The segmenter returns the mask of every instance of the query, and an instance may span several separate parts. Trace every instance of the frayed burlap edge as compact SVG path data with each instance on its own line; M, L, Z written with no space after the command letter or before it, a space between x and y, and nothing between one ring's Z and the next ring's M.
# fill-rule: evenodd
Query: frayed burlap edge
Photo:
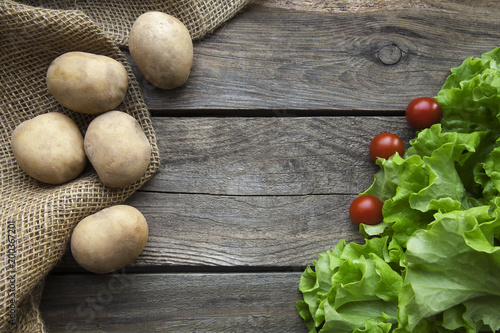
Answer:
M182 1L164 0L136 0L132 1L100 0L70 1L66 0L21 0L20 2L33 6L55 9L76 10L83 12L94 22L119 46L127 46L130 28L137 17L146 11L161 11L173 15L186 25L193 40L198 40L211 33L224 22L236 15L242 8L249 4L252 0L187 0Z
M160 159L154 130L142 93L130 66L117 46L100 28L81 12L40 9L23 5L8 0L0 3L0 30L3 34L0 40L0 145L0 178L1 182L0 199L1 221L0 228L0 260L3 268L0 272L0 332L40 332L45 329L38 308L43 282L46 276L66 252L73 227L83 218L104 208L121 203L152 177L159 167ZM46 90L45 73L52 60L62 53L75 50L107 55L121 62L127 68L129 79L129 89L125 99L118 109L131 115L139 122L152 146L152 159L146 174L136 183L127 187L113 190L102 185L93 169L89 166L80 177L68 183L56 186L41 183L26 175L17 165L10 147L10 135L18 124L39 114L54 111L64 113L73 119L84 133L93 116L78 114L60 106Z

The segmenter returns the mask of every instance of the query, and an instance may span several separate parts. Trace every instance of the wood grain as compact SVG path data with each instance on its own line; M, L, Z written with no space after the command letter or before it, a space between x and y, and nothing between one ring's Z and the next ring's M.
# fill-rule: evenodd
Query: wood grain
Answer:
M380 132L389 131L402 137L406 143L414 136L414 131L408 126L404 117L341 117L223 118L178 118L154 117L153 122L157 135L162 165L155 176L143 187L144 191L159 192L234 195L275 195L357 194L366 190L373 180L373 174L379 169L368 156L368 149L371 139Z
M274 114L280 110L299 114L318 112L324 114L356 114L362 111L377 113L383 111L401 114L409 101L418 96L434 96L439 90L452 67L458 66L465 58L479 55L496 47L500 38L500 7L479 1L473 5L449 1L427 1L432 8L409 8L360 12L330 13L268 6L260 2L246 7L243 12L206 38L195 43L194 64L190 78L185 86L171 91L157 89L146 82L136 69L149 109L156 115L203 115L210 114L231 115ZM393 45L401 51L401 59L385 65L379 57L380 49Z
M349 0L310 0L306 1L302 0L262 0L258 2L267 7L275 7L291 9L303 11L318 11L331 13L346 12L361 12L386 10L395 10L413 8L432 8L426 1L418 0L373 0L369 1Z
M273 267L301 270L317 258L317 253L331 249L341 240L361 242L363 238L348 217L348 205L356 197L352 195L267 196L233 196L181 194L169 194L144 192L136 194L126 202L140 210L145 216L149 225L149 238L145 248L139 257L127 267L135 271L164 270L170 267L220 267L233 268L244 267L257 269ZM68 254L55 270L62 272L82 271Z
M273 8L293 9L299 11L305 11L324 12L331 13L388 11L408 9L422 9L436 11L444 11L455 12L466 11L483 12L486 10L498 10L498 4L489 0L472 0L466 1L444 0L371 0L367 1L353 0L260 0L255 1L263 6Z
M342 239L361 241L362 238L348 216L348 206L355 196L330 195L296 196L234 196L230 197L198 195L157 195L145 193L133 198L128 202L143 212L151 226L151 233L147 246L134 265L155 266L181 265L214 266L292 267L300 269L312 262L318 252L330 250Z
M48 278L44 290L41 311L49 332L179 332L306 332L305 327L295 308L295 302L301 298L298 289L300 273L239 273L217 274L190 273L150 274L127 274L123 272L118 272L113 275L89 275L85 274L65 275L53 275Z

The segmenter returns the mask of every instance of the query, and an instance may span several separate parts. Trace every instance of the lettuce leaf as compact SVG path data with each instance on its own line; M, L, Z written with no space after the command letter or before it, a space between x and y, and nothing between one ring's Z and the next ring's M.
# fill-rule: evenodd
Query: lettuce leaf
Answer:
M396 321L398 295L404 280L401 275L391 267L395 259L398 263L401 258L390 254L387 237L370 239L363 245L352 243L339 242L332 251L323 252L318 254L318 260L313 262L315 270L308 266L300 279L299 288L304 296L304 300L297 303L297 308L310 332L352 332L356 330L363 333L366 328L371 332L387 332Z
M406 268L405 285L400 295L399 304L398 321L401 327L394 332L413 332L418 323L425 318L433 316L459 304L479 298L500 298L500 281L498 272L500 272L500 247L492 245L490 238L485 232L500 228L500 221L497 210L492 214L487 214L491 207L484 206L473 208L467 211L459 211L438 215L436 219L427 230L419 230L410 238L405 255ZM485 223L489 226L485 230L480 226Z
M310 332L430 332L494 332L500 329L500 216L500 47L476 58L469 58L451 72L435 98L444 110L441 123L417 132L404 156L395 155L391 158L377 160L380 170L375 174L373 183L364 193L375 195L383 201L383 222L375 226L361 225L360 232L365 235L365 244L339 242L332 251L318 253L318 259L305 269L299 284L304 299L297 302L297 309Z

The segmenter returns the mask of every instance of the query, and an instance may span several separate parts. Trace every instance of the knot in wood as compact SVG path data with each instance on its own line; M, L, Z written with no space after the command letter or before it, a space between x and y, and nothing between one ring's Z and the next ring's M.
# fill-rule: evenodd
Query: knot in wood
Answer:
M396 45L392 44L388 45L386 45L381 48L378 52L378 58L383 64L388 65L393 65L399 62L402 56L402 52L400 48Z

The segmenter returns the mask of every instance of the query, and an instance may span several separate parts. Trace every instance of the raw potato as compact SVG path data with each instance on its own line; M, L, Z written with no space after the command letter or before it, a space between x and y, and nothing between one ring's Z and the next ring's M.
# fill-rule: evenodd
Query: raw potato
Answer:
M83 146L83 137L78 127L72 119L62 113L52 112L37 116L18 125L12 133L11 142L13 152L17 162L24 171L32 177L40 181L51 184L62 184L75 178L81 174L85 167L87 161Z
M68 52L60 56L53 61L47 70L46 79L47 86L49 91L60 104L74 111L86 114L99 114L114 109L121 104L125 97L128 86L128 75L124 66L116 60L106 56L83 52Z
M87 270L99 274L109 273L124 267L136 259L143 250L147 242L148 236L148 227L146 219L140 211L133 207L128 205L117 205L102 210L85 218L77 224L72 234L71 241L71 251L74 258L78 264Z
M154 85L162 89L173 89L182 85L187 81L191 70L193 59L193 43L189 32L182 22L170 15L160 12L152 11L145 13L138 17L131 28L129 40L129 50L139 69L148 81Z
M127 186L139 180L146 172L150 162L151 154L151 146L147 138L139 124L132 116L120 111L110 111L96 117L89 125L84 140L84 149L90 161L103 184L109 187L115 188Z

